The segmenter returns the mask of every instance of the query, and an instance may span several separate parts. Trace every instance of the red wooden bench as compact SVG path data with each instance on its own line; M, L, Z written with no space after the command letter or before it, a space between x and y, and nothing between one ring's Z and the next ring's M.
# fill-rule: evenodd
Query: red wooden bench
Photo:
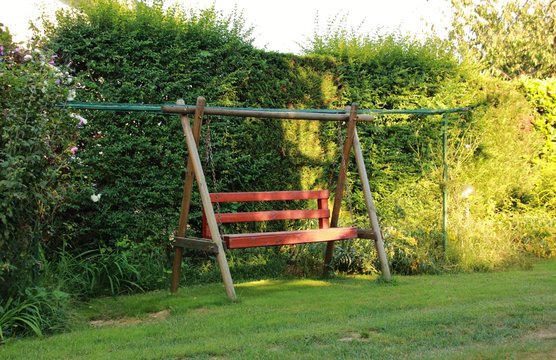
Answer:
M210 198L213 205L219 203L238 202L273 201L317 200L317 209L311 210L283 210L225 213L214 212L218 223L258 222L262 221L283 220L318 219L319 229L236 234L223 234L222 238L228 249L268 246L274 246L353 239L358 237L358 229L354 227L330 228L329 223L330 212L328 208L329 190L317 190L315 191L287 191L255 192L211 193ZM211 238L205 214L203 211L202 238Z

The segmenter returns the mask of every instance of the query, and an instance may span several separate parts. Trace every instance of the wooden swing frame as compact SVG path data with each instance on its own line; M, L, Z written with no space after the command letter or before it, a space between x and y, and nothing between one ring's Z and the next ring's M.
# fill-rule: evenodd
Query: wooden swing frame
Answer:
M198 151L198 147L204 114L225 115L246 117L347 122L347 133L343 148L332 213L329 224L330 228L337 228L347 173L350 150L354 148L355 158L363 191L371 229L357 229L357 237L363 238L374 239L376 250L380 261L382 276L386 281L390 281L391 277L384 248L383 240L370 188L363 155L356 128L356 122L370 122L374 118L369 115L361 115L357 113L358 105L353 103L347 110L345 114L338 114L292 111L267 111L215 108L207 108L205 99L199 96L195 107L181 104L161 107L163 112L179 114L188 151L188 158L183 191L181 209L178 227L175 238L176 242L171 281L171 291L176 292L179 286L179 281L184 248L190 248L207 250L215 253L228 298L233 301L237 298L224 249L222 237L220 233L211 198L207 185ZM194 180L197 182L211 240L190 237L186 237L186 233L191 202L192 189ZM324 261L324 274L328 271L333 256L335 240L325 240L327 244ZM188 114L194 114L193 127L191 127Z

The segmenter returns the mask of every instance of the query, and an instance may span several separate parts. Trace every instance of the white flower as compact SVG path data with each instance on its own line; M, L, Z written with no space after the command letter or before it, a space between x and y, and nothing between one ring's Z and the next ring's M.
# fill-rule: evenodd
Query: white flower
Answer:
M464 189L461 194L461 196L462 198L467 199L469 196L473 194L475 190L473 186L471 185L466 185Z
M76 95L76 93L75 89L71 89L68 93L67 101L73 101L75 99Z
M101 196L100 192L97 196L96 194L91 195L91 200L96 203L97 202L100 200Z
M32 60L32 58L33 60L32 55L28 54L23 57L23 61L27 62Z

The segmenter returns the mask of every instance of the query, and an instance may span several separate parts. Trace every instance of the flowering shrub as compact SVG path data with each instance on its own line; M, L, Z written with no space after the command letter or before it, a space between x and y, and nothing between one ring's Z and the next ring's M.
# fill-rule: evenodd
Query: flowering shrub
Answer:
M29 284L40 267L41 245L63 237L61 230L67 226L57 212L69 192L73 192L80 182L76 172L79 162L76 157L78 125L85 125L81 119L73 118L57 105L66 100L72 78L63 66L55 66L56 58L36 48L27 50L12 44L9 33L0 26L0 112L0 227L0 297L12 296Z

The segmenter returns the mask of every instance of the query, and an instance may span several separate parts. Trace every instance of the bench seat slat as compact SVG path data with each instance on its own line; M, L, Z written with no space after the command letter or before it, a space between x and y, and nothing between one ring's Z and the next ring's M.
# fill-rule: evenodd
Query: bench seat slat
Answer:
M328 199L329 194L329 190L315 190L311 191L286 191L264 192L239 192L217 193L211 193L210 198L213 203L238 202L267 201L280 201L297 200L320 199Z
M229 213L215 214L218 223L232 223L241 222L260 221L283 220L313 219L328 218L330 214L328 209L318 209L314 210L283 210L269 211L247 212Z
M334 228L306 230L256 233L237 234L223 235L223 239L226 243L227 247L231 249L236 248L246 248L262 246L275 246L328 241L350 239L357 238L357 228L351 227L345 228Z

